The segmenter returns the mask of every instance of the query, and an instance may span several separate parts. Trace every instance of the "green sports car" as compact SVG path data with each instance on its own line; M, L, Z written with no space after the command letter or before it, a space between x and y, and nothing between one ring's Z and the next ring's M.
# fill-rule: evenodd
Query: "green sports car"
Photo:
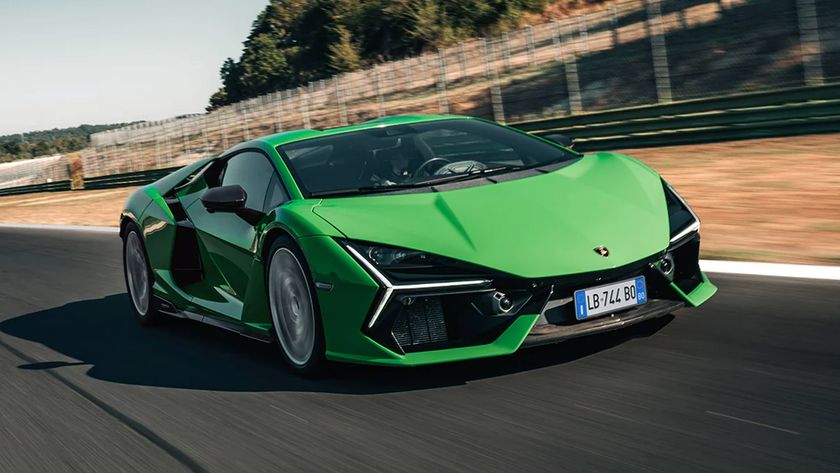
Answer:
M698 267L700 221L680 196L654 171L630 157L611 153L577 154L560 135L543 138L485 120L452 116L399 116L336 129L288 131L239 144L218 157L200 160L132 193L121 216L126 285L135 315L142 324L151 324L168 315L201 321L265 341L276 340L289 367L304 373L317 371L330 360L385 365L419 365L509 354L518 349L615 329L667 314L685 305L698 306L717 291Z

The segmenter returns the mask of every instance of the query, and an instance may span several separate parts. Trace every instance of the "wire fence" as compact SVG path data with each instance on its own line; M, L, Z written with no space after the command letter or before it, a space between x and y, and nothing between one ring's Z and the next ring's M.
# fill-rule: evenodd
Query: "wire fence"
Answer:
M70 173L67 161L64 155L53 155L34 159L0 163L0 189L26 186L36 184L42 184L70 180Z
M343 74L293 89L276 92L194 116L138 124L92 135L92 146L81 153L85 178L177 166L219 153L238 142L273 133L302 128L324 128L352 124L387 115L430 113L447 113L477 116L510 123L550 117L569 116L604 110L706 97L840 81L840 3L836 0L618 0L592 12L465 43L412 58L380 64L366 70Z

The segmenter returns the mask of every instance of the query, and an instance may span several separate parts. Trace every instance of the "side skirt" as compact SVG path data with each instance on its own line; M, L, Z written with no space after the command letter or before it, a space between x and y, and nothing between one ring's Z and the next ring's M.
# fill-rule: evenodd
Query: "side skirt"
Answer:
M242 325L225 320L188 311L178 309L168 302L159 298L159 312L178 318L191 320L217 327L236 333L242 336L256 340L265 343L269 343L273 342L273 337L269 334L261 333Z

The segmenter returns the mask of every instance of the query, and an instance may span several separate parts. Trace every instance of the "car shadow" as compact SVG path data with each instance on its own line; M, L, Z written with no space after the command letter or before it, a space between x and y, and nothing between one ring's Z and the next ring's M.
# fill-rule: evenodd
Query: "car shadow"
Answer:
M131 316L127 294L116 294L102 298L75 302L0 322L0 332L42 344L72 360L46 360L18 367L26 370L59 369L66 366L91 365L87 375L106 381L127 384L203 390L245 392L274 391L321 392L360 394L407 391L465 384L471 380L489 378L566 363L612 348L629 340L654 334L674 319L671 315L612 332L569 341L559 344L527 349L510 356L415 368L396 368L337 365L325 376L315 379L302 378L285 370L279 353L273 345L254 341L220 329L185 320L173 319L154 327L142 328Z

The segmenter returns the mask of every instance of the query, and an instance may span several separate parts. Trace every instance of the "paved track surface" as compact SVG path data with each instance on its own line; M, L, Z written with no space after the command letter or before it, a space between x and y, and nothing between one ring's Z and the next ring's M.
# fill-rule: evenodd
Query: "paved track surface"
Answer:
M323 380L303 380L284 372L275 348L210 327L178 320L146 330L132 320L121 274L120 243L116 235L0 229L0 472L98 471L320 471L503 471L683 471L839 471L840 459L840 286L837 282L717 275L720 293L700 310L680 310L676 315L617 332L524 351L509 357L418 369L342 367Z

